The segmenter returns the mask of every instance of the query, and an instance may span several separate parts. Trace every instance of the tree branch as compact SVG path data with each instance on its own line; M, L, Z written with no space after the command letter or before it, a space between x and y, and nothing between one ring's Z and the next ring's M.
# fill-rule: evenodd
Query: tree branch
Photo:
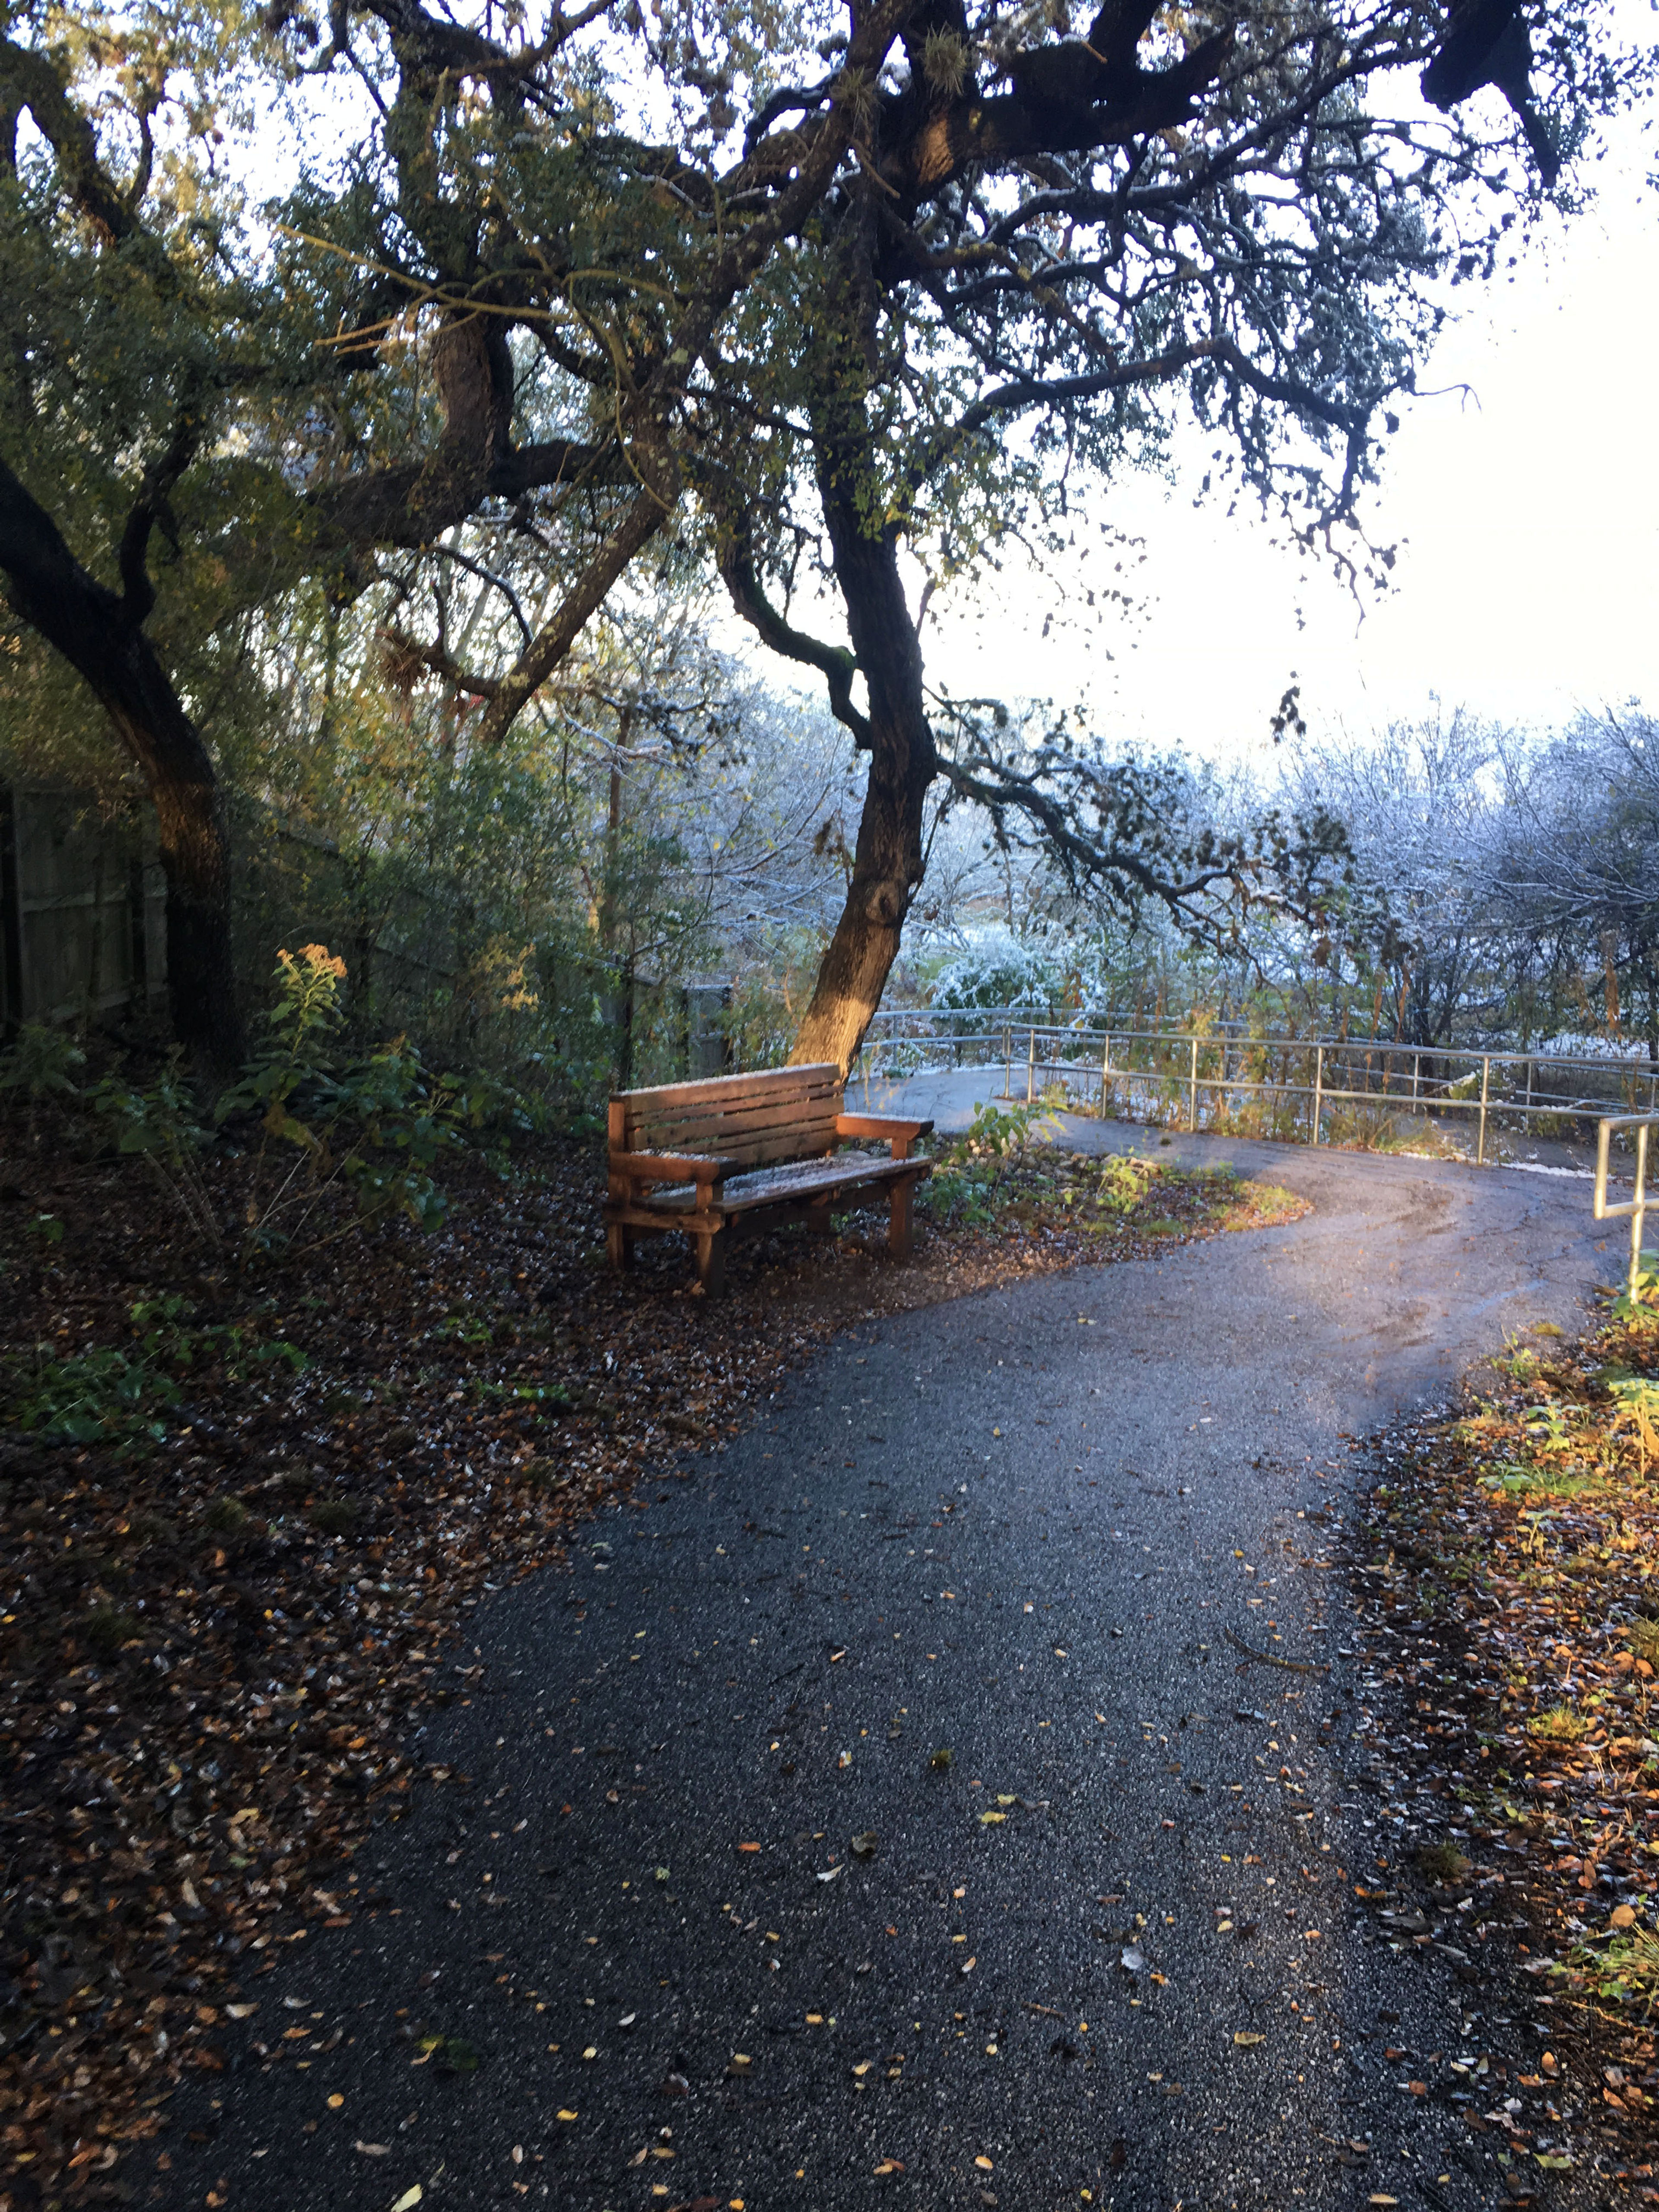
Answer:
M0 86L28 111L36 126L52 148L62 179L70 197L110 243L121 243L140 229L134 214L99 160L95 137L91 124L70 99L53 64L46 55L0 37Z
M736 611L772 650L793 662L817 669L826 679L832 713L852 733L860 749L869 750L872 740L867 718L852 703L851 689L858 662L850 650L825 643L792 626L766 598L757 571L750 534L745 530L733 532L721 542L717 553L718 566Z

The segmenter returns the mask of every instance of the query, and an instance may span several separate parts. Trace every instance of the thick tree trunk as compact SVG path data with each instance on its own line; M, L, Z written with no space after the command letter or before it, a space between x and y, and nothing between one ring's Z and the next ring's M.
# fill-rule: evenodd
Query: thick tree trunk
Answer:
M48 514L0 462L0 568L16 611L76 669L105 708L122 743L143 770L157 811L161 859L167 881L168 996L175 1036L191 1054L218 1069L235 1064L243 1047L234 996L230 939L229 842L223 801L210 753L163 670L131 604L100 584L76 561Z
M925 794L938 772L938 759L926 711L920 643L899 576L896 533L869 534L857 501L851 471L830 462L820 475L836 577L846 605L851 642L868 691L868 782L846 904L823 963L791 1056L795 1065L834 1061L847 1070L878 1007L899 946L903 922L922 873Z

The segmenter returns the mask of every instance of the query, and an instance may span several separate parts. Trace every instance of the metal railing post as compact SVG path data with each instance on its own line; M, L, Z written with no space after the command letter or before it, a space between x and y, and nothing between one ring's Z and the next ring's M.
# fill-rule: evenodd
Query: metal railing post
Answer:
M1004 1036L1006 1061L1005 1098L1012 1097L1012 1023L1005 1023L1005 1038Z
M1637 1303L1647 1201L1645 1184L1649 1131L1659 1119L1657 1115L1627 1115L1602 1118L1599 1122L1597 1154L1593 1201L1593 1218L1598 1221L1628 1214L1631 1218L1631 1255L1627 1290L1633 1310ZM1636 1164L1632 1201L1609 1206L1606 1194L1610 1164L1610 1139L1614 1130L1636 1130Z
M1483 1059L1477 1154L1477 1164L1483 1164L1486 1130L1490 1073L1490 1054Z
M1628 1288L1632 1307L1636 1302L1640 1273L1645 1212L1645 1177L1649 1130L1644 1124L1638 1129L1637 1153L1631 1235L1631 1255Z
M1103 1055L1102 1070L1101 1119L1106 1118L1110 1074L1110 1054L1111 1037L1109 1029L1106 1032Z
M1199 1039L1195 1032L1192 1039L1189 1103L1189 1132L1195 1133L1197 1126Z
M1315 1092L1311 1143L1316 1146L1319 1144L1322 1107L1322 1043L1316 1047Z
M1034 1103L1034 1086L1036 1060L1035 1050L1035 1028L1033 1024L1030 1031L1028 1065L1027 1104Z

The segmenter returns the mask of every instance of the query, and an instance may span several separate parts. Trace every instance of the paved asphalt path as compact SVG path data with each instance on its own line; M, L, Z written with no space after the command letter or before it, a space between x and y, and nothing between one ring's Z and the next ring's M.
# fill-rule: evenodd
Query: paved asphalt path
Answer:
M719 2208L1225 2208L1491 2205L1498 2175L1449 2109L1404 2090L1416 2052L1538 2051L1528 2004L1500 1973L1473 1988L1368 1935L1333 1877L1410 1849L1410 1815L1366 1789L1353 1725L1361 1662L1328 1549L1363 1471L1347 1441L1450 1392L1466 1364L1538 1320L1575 1328L1588 1285L1605 1272L1583 1185L1520 1174L1189 1139L1084 1122L1068 1143L1235 1160L1311 1198L1306 1220L866 1323L821 1357L725 1452L685 1462L577 1533L568 1568L494 1598L474 1616L471 1699L434 1717L419 1748L465 1772L359 1855L350 1928L297 1944L244 1987L258 2008L227 2034L228 2070L185 2091L140 2203L368 2212L424 2207ZM1330 1665L1307 1675L1242 1662L1227 1632L1257 1650ZM471 2045L473 2071L420 2058L426 2033ZM1370 2138L1367 2160L1335 2163L1341 2143Z

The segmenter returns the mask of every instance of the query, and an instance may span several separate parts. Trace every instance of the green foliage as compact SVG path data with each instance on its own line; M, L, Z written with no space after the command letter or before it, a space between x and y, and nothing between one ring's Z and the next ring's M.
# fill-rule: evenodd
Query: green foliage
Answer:
M68 1030L46 1024L21 1024L13 1045L0 1055L0 1096L9 1094L23 1097L32 1106L50 1099L70 1099L80 1095L75 1072L85 1064L85 1053Z
M996 1218L1007 1173L1022 1162L1032 1140L1058 1131L1059 1121L1042 1105L1022 1103L1006 1107L985 1100L975 1105L969 1130L961 1137L947 1142L938 1154L933 1173L918 1189L918 1203L936 1218L954 1220L972 1227L989 1226Z
M134 1087L116 1073L105 1077L91 1093L94 1109L113 1125L118 1153L141 1160L200 1242L215 1254L222 1247L223 1237L211 1194L202 1170L201 1156L209 1134L200 1121L177 1054L149 1085Z
M144 1449L164 1439L168 1429L164 1415L179 1404L183 1394L173 1377L141 1356L107 1345L63 1358L45 1357L42 1346L30 1366L17 1363L7 1378L15 1426L50 1444L108 1443L124 1452Z
M422 1230L435 1229L446 1217L447 1200L433 1173L441 1156L460 1144L465 1131L479 1129L501 1097L499 1086L426 1073L416 1049L401 1037L363 1056L343 1054L336 1048L344 1021L339 996L346 966L321 945L278 955L276 1001L266 1016L269 1042L218 1101L216 1118L221 1125L257 1114L261 1136L239 1251L240 1261L288 1248L304 1233L325 1194L338 1183L352 1195L355 1226L367 1226L400 1213Z
M968 1133L951 1151L965 1159L987 1158L1000 1162L1021 1158L1030 1141L1058 1130L1060 1125L1056 1117L1042 1103L1001 1105L988 1100L976 1103Z
M216 1370L237 1382L275 1364L297 1374L307 1364L303 1352L283 1339L261 1340L249 1323L192 1325L196 1307L179 1295L136 1302L128 1308L135 1341L131 1346L95 1346L66 1357L52 1356L48 1346L37 1346L33 1358L9 1362L4 1377L16 1427L52 1444L111 1443L125 1452L146 1449L167 1434L167 1416L183 1402L182 1377L198 1368Z
M1599 1999L1603 2002L1639 2004L1649 2015L1659 1996L1659 1934L1651 1929L1637 1928L1614 1935L1595 1948L1580 1945L1571 1954L1573 1966L1581 1971Z
M1588 1732L1589 1724L1580 1714L1567 1705L1558 1704L1530 1717L1527 1723L1527 1734L1538 1741L1556 1744L1571 1744L1580 1741Z
M1637 1265L1611 1308L1614 1319L1630 1325L1650 1327L1659 1316L1659 1255L1644 1248L1640 1252Z
M1158 1171L1155 1164L1133 1155L1111 1155L1103 1161L1100 1179L1093 1195L1093 1203L1104 1213L1120 1218L1128 1215L1141 1201Z
M345 964L314 944L278 957L276 1000L264 1017L265 1040L216 1102L210 1127L203 1121L177 1060L144 1086L112 1073L91 1094L94 1109L113 1125L118 1152L143 1160L203 1243L215 1253L228 1247L240 1266L292 1249L312 1231L312 1243L400 1214L422 1229L434 1229L445 1218L447 1201L434 1170L465 1139L530 1118L520 1096L489 1074L462 1078L428 1073L417 1051L402 1037L363 1054L346 1049L341 992ZM233 1237L224 1230L206 1169L207 1155L251 1119L259 1133L240 1223ZM343 1224L324 1205L337 1189L349 1194L352 1212ZM153 1325L165 1334L173 1317L157 1308Z
M1422 1846L1415 1855L1419 1870L1428 1879L1437 1883L1450 1884L1462 1881L1472 1870L1473 1863L1450 1842Z

